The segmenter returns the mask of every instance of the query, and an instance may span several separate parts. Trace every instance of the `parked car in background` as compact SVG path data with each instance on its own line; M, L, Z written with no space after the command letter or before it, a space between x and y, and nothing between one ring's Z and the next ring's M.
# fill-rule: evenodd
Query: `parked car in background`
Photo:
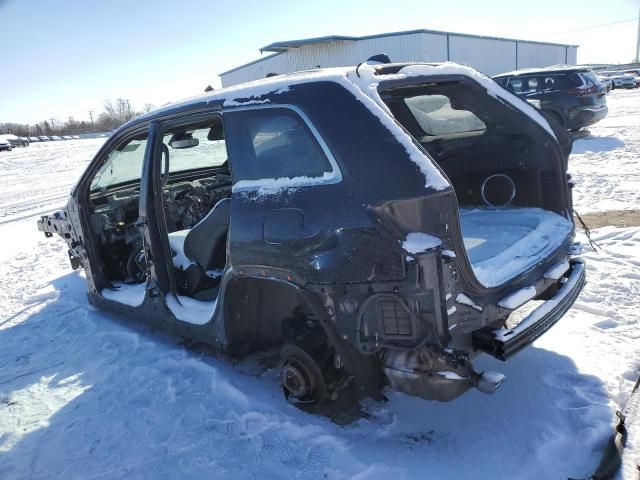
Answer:
M4 140L8 142L14 147L18 146L25 147L29 145L29 143L28 139L23 137L19 137L13 134L4 134L0 135L0 140Z
M498 75L494 77L496 81L509 90L525 100L530 101L565 128L572 131L594 124L606 116L608 112L608 108L606 104L606 86L599 82L596 76L588 67L557 66L538 69L526 69Z
M39 142L40 140L40 138L38 137L28 137L29 141L32 142Z
M281 347L281 384L286 398L299 406L338 398L347 387L378 398L384 385L408 394L448 402L472 388L492 394L506 378L501 373L476 370L472 360L481 351L505 361L552 327L574 303L584 284L586 270L574 237L571 196L566 174L571 136L555 122L549 123L539 111L471 68L450 64L362 64L357 67L326 69L273 77L221 90L141 115L118 129L98 152L72 192L66 209L39 219L38 228L47 236L59 235L67 244L72 269L85 268L90 303L244 356L261 349ZM511 371L530 376L526 365ZM563 75L550 77L561 84Z
M636 78L632 75L620 72L603 72L601 73L611 79L614 89L623 88L627 89L636 88Z
M640 69L632 69L630 70L625 71L626 74L631 75L634 77L636 85L636 89L640 87Z
M13 147L9 141L0 138L0 151L9 151L13 149Z
M608 77L604 75L598 74L596 74L596 78L606 87L607 92L611 91L613 87L613 83L611 79Z
M44 136L39 136L40 141L48 141L51 139L47 136L42 135Z
M53 135L49 138L53 141L59 141L63 139L59 136Z

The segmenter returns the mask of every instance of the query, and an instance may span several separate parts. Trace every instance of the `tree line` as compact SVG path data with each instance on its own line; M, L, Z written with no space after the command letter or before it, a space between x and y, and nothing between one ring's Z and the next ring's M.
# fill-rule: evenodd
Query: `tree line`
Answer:
M89 120L76 121L71 115L65 122L55 118L50 118L34 124L0 123L0 134L10 133L20 136L59 135L75 135L85 133L102 132L114 130L133 118L149 111L155 107L150 104L145 104L141 110L136 110L128 99L118 98L114 100L104 100L103 111L95 115L93 111L88 112Z

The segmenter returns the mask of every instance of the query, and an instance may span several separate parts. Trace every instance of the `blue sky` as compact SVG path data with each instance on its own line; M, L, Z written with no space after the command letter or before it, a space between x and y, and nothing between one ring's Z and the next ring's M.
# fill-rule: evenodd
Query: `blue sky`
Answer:
M120 97L130 99L138 109L146 102L158 105L202 92L206 84L219 85L218 73L259 57L259 48L276 41L334 34L359 35L422 28L575 44L579 44L578 62L627 62L634 57L637 24L631 21L599 28L585 28L638 17L639 0L579 1L538 0L534 2L466 1L447 2L426 0L362 1L284 1L146 0L0 0L0 40L4 53L4 64L0 71L0 121L32 123L53 117L62 120L73 115L77 120L88 119L87 110L101 111L104 99Z

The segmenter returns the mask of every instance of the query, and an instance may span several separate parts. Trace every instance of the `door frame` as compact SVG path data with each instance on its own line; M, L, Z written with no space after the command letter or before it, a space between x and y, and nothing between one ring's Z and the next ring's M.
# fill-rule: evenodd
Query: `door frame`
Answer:
M171 128L190 125L217 119L224 125L223 116L220 107L200 112L187 111L182 114L163 119L159 119L152 124L153 136L153 142L150 146L148 160L145 164L148 192L148 197L144 212L148 225L147 231L150 231L151 254L156 253L153 258L162 258L163 268L157 270L166 275L166 281L158 282L162 295L163 302L167 308L166 295L172 294L179 304L179 295L169 240L166 218L163 206L162 185L162 155L163 135ZM218 301L210 322L215 321L221 310L218 306ZM224 279L224 273L217 298L222 298ZM143 215L142 208L139 215ZM158 265L154 263L157 269Z
M103 262L97 248L97 241L91 227L90 214L91 216L89 187L99 168L103 165L106 158L113 150L115 146L132 139L142 134L147 133L147 143L143 157L142 168L140 180L140 195L138 203L138 213L140 217L140 205L142 201L142 191L145 184L145 167L149 158L149 147L152 141L150 123L144 122L133 126L129 129L118 131L101 147L83 174L72 193L72 197L78 208L78 216L83 236L81 242L87 253L87 257L90 267L93 292L103 298L100 291L105 288L113 288L112 283L107 277L103 267Z

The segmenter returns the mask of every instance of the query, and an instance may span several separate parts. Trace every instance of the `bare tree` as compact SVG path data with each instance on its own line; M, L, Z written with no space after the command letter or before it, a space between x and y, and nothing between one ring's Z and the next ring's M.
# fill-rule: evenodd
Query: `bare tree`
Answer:
M33 125L12 123L0 123L0 133L10 133L21 136L40 135L73 135L81 133L109 131L119 127L136 116L150 111L156 107L149 103L144 104L141 111L136 111L130 100L122 98L104 100L103 106L104 110L95 116L93 109L88 111L90 123L83 121L78 122L73 116L69 116L66 121L61 121L53 117Z

